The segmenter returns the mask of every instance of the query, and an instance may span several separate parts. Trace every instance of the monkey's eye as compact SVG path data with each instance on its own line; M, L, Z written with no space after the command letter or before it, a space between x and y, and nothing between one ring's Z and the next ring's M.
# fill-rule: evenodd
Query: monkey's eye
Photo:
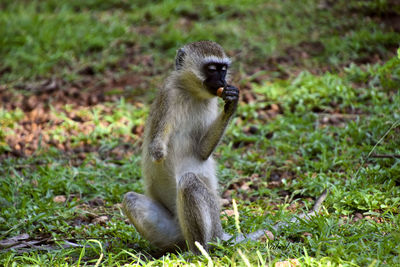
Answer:
M223 65L221 69L224 71L228 70L227 69L227 66L225 64L224 67Z
M210 65L207 67L208 71L213 72L217 70L217 69L216 65Z

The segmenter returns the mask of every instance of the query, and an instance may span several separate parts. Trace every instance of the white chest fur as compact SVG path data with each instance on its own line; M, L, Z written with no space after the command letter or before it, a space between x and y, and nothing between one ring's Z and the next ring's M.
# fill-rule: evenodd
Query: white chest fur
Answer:
M171 151L170 152L177 156L182 157L195 154L195 150L204 135L217 116L217 99L212 99L202 102L188 101L184 99L181 99L176 105L177 111L174 120L174 127L175 131L171 136L168 146Z

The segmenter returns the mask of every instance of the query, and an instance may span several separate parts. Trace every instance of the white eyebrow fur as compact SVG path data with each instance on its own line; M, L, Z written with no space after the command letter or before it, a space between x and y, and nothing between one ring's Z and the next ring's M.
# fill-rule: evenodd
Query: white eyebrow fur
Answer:
M230 59L226 57L222 58L215 56L208 56L203 59L203 64L212 63L227 64L229 66L231 64L231 60Z

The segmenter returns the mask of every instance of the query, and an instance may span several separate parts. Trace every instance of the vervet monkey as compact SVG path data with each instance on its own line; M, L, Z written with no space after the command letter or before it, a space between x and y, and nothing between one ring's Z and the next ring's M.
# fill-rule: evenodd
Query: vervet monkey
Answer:
M201 41L188 44L178 50L175 62L175 69L168 77L164 85L159 91L152 105L145 128L142 157L142 170L146 195L130 192L124 196L123 205L124 212L140 234L154 245L165 250L177 247L184 248L186 243L191 251L198 252L195 242L199 243L207 250L210 242L219 239L226 240L232 237L224 233L220 220L220 210L218 192L218 181L216 175L216 166L212 154L221 139L228 124L236 111L240 91L234 86L227 83L229 69L231 62L220 45L210 41ZM221 113L218 109L217 90L223 86L221 97L225 103ZM246 237L253 239L259 238L265 233L261 230ZM242 235L234 240L240 241L245 239Z

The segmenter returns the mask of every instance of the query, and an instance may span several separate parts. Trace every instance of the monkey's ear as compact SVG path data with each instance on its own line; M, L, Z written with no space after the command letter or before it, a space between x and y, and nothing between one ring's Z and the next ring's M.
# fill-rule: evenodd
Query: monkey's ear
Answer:
M176 70L180 70L183 66L184 56L185 56L185 52L183 48L180 48L177 52L175 66L176 64Z

